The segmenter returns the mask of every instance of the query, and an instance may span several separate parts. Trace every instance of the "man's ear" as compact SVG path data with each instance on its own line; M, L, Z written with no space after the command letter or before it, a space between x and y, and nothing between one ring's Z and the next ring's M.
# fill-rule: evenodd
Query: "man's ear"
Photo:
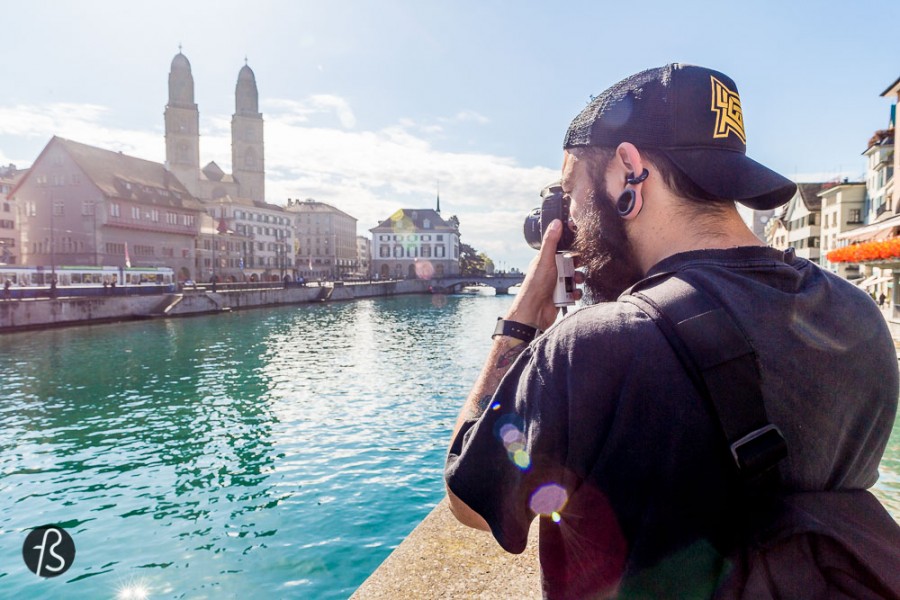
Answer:
M611 187L610 196L617 198L616 209L620 217L627 220L632 220L639 215L643 206L643 197L641 191L642 184L648 174L644 166L639 152L635 146L628 142L623 142L617 147L612 166L612 177L607 187Z
M623 188L628 175L636 176L640 175L644 169L644 165L639 151L631 142L623 142L617 147L614 162L621 170L624 174L620 179Z

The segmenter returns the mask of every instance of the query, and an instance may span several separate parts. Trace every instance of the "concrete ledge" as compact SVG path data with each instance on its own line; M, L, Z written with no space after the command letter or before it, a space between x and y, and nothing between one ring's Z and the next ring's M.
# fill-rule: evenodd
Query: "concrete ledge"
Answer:
M481 600L532 599L541 599L540 572L537 554L538 519L533 522L526 551L520 555L509 554L502 550L490 533L470 529L458 523L450 511L446 496L357 590L350 600L399 599L409 598L422 599L476 598Z
M179 317L269 306L310 303L319 301L325 291L329 301L346 301L362 298L427 293L432 282L424 280L402 280L386 282L331 286L297 286L233 290L223 289L218 292L187 290L179 294L131 295L46 298L30 300L0 301L0 332L25 330L46 327L117 321L145 318Z
M535 519L530 530L527 549L520 555L509 554L502 550L489 533L470 529L458 523L450 511L446 496L433 510L355 592L349 600L389 600L413 598L418 600L472 598L483 600L541 599L540 569L537 554L538 542L538 520ZM893 502L886 502L887 493L879 488L872 491L900 524L900 514Z

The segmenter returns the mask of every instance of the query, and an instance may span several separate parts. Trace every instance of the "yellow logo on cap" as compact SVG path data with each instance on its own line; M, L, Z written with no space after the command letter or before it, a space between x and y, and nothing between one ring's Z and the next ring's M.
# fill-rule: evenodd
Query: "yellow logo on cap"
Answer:
M737 92L731 90L716 78L711 75L712 93L712 103L711 110L716 113L716 123L713 138L726 138L732 131L745 145L746 141L740 98Z

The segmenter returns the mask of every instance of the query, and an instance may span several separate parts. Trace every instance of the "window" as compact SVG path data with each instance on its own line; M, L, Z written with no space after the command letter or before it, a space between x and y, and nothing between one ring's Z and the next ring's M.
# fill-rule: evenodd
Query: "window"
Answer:
M848 223L856 224L861 222L861 209L850 209L849 214L849 218Z
M110 215L114 217L120 217L120 205L117 203L110 203Z
M436 241L440 242L444 241L444 236L442 235L437 235L436 237Z
M14 221L10 220L0 220L0 228L5 229L13 229L14 227Z
M421 247L421 256L424 258L430 258L432 254L431 250L431 246L426 244Z
M814 213L810 213L808 221L809 225L815 225L816 223L816 214Z
M64 203L58 200L54 201L53 208L53 216L64 216Z
M396 258L402 258L403 256L403 250L401 246L397 245L395 245L393 251L393 256Z
M140 208L136 206L132 206L131 209L131 215L132 219L139 220L141 217L140 212Z
M389 257L390 255L390 249L387 245L383 245L379 247L381 248L379 253L380 257Z
M93 201L84 201L82 204L82 216L90 216L95 214L95 205Z

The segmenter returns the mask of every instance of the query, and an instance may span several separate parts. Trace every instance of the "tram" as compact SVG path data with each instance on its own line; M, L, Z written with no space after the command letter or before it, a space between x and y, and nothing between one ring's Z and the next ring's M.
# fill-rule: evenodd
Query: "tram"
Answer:
M99 266L57 266L52 268L10 265L0 265L0 281L4 285L3 297L16 298L33 298L55 296L90 296L113 295L156 294L175 292L174 271L168 267L121 267ZM56 282L55 290L51 290L51 283L55 276Z

